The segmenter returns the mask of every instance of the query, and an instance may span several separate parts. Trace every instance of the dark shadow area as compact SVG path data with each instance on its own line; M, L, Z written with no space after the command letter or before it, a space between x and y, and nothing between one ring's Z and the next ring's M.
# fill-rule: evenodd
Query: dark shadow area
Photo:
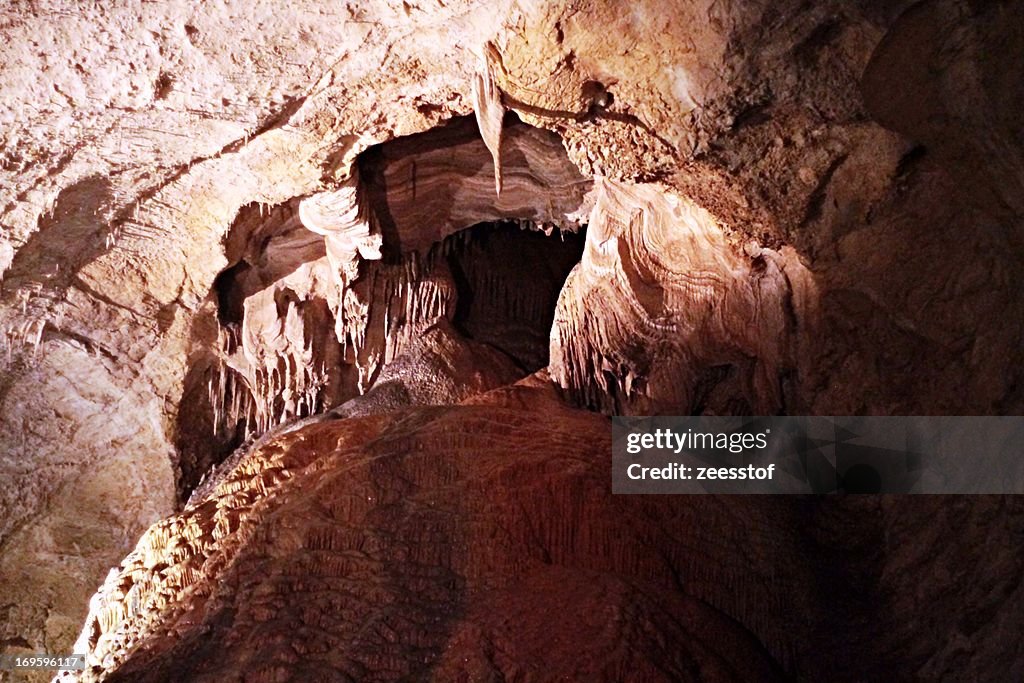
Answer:
M439 248L448 254L447 261L459 293L453 324L469 338L489 344L508 354L527 372L534 372L548 364L549 338L558 296L569 273L582 256L586 233L555 233L550 236L509 223L484 223L449 237Z
M216 278L213 285L218 304L217 310L219 319L222 324L235 323L240 323L243 318L245 298L239 282L252 267L244 260L223 270Z

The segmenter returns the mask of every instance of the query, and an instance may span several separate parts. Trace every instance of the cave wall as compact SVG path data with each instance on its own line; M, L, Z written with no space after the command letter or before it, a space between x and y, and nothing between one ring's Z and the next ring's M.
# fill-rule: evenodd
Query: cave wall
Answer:
M0 475L0 582L29 596L4 611L0 641L51 652L69 648L91 592L147 525L181 507L183 470L193 480L209 464L182 433L180 414L209 390L189 369L216 364L216 277L240 258L232 227L303 201L310 217L362 183L356 158L374 146L472 114L483 81L527 127L504 129L503 180L507 213L488 214L497 198L487 140L472 141L470 178L435 164L418 185L475 221L535 211L517 200L517 135L560 141L573 176L556 218L591 223L615 197L628 197L588 238L587 252L562 296L552 341L552 376L574 399L608 411L753 411L822 414L1020 413L1022 407L1021 199L1022 165L1019 2L862 2L692 3L666 8L662 2L375 2L362 5L124 2L89 6L12 6L1 9L0 196ZM324 288L406 232L405 244L429 243L458 227L422 215L411 185L385 173L370 185L401 220L323 246ZM685 273L695 264L708 273L710 288L679 288L663 271ZM640 331L656 317L673 334ZM406 173L413 162L400 156L391 171ZM601 257L616 278L600 278ZM42 568L68 567L55 579ZM306 228L334 229L307 218Z

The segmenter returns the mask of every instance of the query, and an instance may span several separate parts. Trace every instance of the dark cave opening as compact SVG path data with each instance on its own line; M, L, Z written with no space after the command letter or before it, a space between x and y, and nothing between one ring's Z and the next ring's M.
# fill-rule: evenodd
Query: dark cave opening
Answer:
M217 315L221 324L240 323L243 318L245 293L238 285L240 278L252 268L244 259L235 264L221 271L215 279L213 284L213 288L217 301Z
M585 230L547 234L531 226L521 227L510 221L478 224L449 237L433 248L444 254L456 286L457 301L452 322L457 329L469 338L495 347L507 354L528 374L548 364L549 338L558 296L567 277L582 255L585 239Z

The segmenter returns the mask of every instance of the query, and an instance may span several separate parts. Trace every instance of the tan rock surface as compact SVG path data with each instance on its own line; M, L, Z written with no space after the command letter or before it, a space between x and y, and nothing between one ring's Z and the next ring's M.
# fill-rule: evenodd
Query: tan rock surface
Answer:
M0 8L0 543L0 650L67 652L93 590L143 530L158 518L168 548L184 518L211 525L214 510L169 518L218 459L277 423L329 409L369 390L422 332L447 319L480 344L520 339L502 351L536 370L535 335L501 317L459 318L458 278L429 252L477 222L513 219L545 231L588 227L585 254L560 295L549 345L551 376L572 401L610 412L783 412L795 414L1015 414L1024 411L1024 318L1022 245L1021 2L827 0L823 2L510 1L217 3L119 1L104 3L13 3ZM844 665L903 651L908 675L992 678L995 662L1021 659L999 648L1013 628L1020 560L1005 542L1020 530L1013 502L972 499L955 515L940 502L822 503L820 545L864 561L838 578L813 562L802 566L820 596L834 580L854 578L882 594L849 614L855 647ZM512 590L470 603L450 634L424 636L440 676L515 674L522 661L539 661L540 636L490 619L519 595ZM597 551L569 569L594 578L571 588L580 603L643 604L651 623L682 638L690 624L656 621L647 587L635 588L636 567L609 568ZM510 277L528 256L526 295L503 283L498 311L521 311L534 320L560 270L537 249L504 246L491 270ZM789 624L742 601L729 609L787 676L814 659L788 650ZM694 549L763 525L765 539L785 539L807 510L794 502L793 519L734 503ZM206 574L179 567L159 594L168 611L197 609L188 592L214 591L206 552L225 552L205 529L195 549ZM577 483L568 457L562 473L536 459L523 465L525 491L537 470L567 483L538 504L569 505L585 492L612 509L605 490ZM567 570L558 566L526 575L513 562L493 575L517 576L528 593L548 596ZM307 504L268 492L269 471L255 463L238 484L268 507ZM665 650L650 634L622 630L594 633L595 642ZM356 646L346 657L382 674L413 666L408 650L375 664ZM229 518L226 529L240 557L260 557L262 540L238 537ZM958 544L920 530L938 516L958 531ZM502 410L523 423L543 417L525 398ZM640 666L612 651L597 677ZM797 563L766 548L773 582ZM302 453L303 462L336 463L335 447ZM567 419L599 423L560 404L550 409ZM422 376L451 359L421 355ZM114 599L104 628L121 622L123 604ZM952 634L940 645L917 639L925 631ZM335 424L310 427L309 435L348 429ZM396 416L360 421L384 429ZM669 656L664 671L687 675ZM534 624L569 617L547 611ZM413 439L420 423L395 429ZM476 515L472 500L452 514ZM684 657L719 662L695 649Z

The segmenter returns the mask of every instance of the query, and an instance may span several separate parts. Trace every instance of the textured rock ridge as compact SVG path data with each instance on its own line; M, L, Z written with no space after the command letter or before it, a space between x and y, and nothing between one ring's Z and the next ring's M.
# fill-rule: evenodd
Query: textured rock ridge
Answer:
M795 367L792 349L794 335L808 333L796 329L797 321L809 312L795 307L791 279L809 279L809 274L792 251L777 252L752 242L740 245L729 239L709 213L659 186L629 185L608 180L599 183L582 262L574 269L559 301L551 345L551 376L586 404L610 412L631 414L775 414L784 408L781 377Z
M953 507L940 498L849 498L609 496L606 491L610 445L607 418L570 407L542 374L450 407L402 409L369 417L319 421L275 438L246 453L228 475L178 515L154 525L96 593L76 650L88 651L90 668L79 680L211 680L235 676L250 680L495 680L515 678L590 680L725 681L912 679L921 672L943 680L976 673L987 680L1020 670L1020 661L1002 637L1016 620L1007 610L1024 600L1015 572L1024 566L1019 552L1003 542L1024 528L1024 509L1012 500L972 497ZM944 630L955 621L959 641L936 648L933 629ZM942 520L923 534L913 521L924 517ZM940 566L930 559L937 546L948 561Z
M467 406L398 412L390 416L326 422L304 428L249 454L208 497L150 530L95 597L78 647L89 651L93 671L118 670L105 680L209 680L226 675L253 679L391 680L410 676L449 680L524 675L612 680L637 673L653 680L715 680L774 680L780 673L750 634L705 602L674 592L674 561L649 550L643 509L603 496L600 471L608 453L606 418L568 408L540 383L497 393ZM567 596L575 598L561 618L589 634L584 649L591 656L563 657L548 636L552 616L544 606L563 603ZM517 409L526 402L543 408L534 418ZM271 567L302 567L302 574L279 573ZM259 654L240 644L263 642ZM741 660L728 659L737 648L745 653ZM671 590L670 604L657 606ZM554 504L561 514L546 515Z

